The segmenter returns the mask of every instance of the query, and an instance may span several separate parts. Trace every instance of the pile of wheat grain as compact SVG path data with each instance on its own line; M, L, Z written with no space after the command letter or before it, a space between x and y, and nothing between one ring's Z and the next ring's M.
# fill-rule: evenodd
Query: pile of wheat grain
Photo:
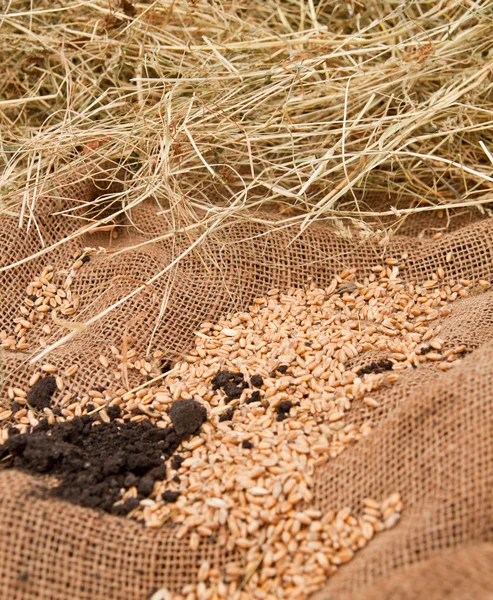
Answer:
M242 560L229 562L219 571L204 563L197 574L197 583L186 587L178 598L193 600L219 598L305 598L378 533L397 524L403 505L397 492L382 501L366 498L361 513L344 506L324 512L313 505L315 467L338 456L346 447L371 434L372 422L355 419L355 407L378 408L372 392L397 380L402 369L415 368L430 360L442 371L453 367L465 347L448 347L439 337L438 318L449 315L451 302L468 294L472 281L445 281L441 267L429 281L405 283L398 277L406 255L374 267L370 275L358 280L355 268L343 271L323 290L313 284L303 289L271 290L266 297L257 299L249 310L231 315L216 323L205 323L197 333L195 348L166 374L158 375L161 352L141 358L131 346L124 353L113 346L94 360L115 373L115 390L91 390L77 398L68 390L76 365L57 375L57 385L65 394L54 406L37 415L26 403L26 390L8 389L19 408L0 417L24 432L44 418L53 423L92 413L107 421L109 406L120 406L123 418L139 421L150 419L162 429L171 426L169 408L178 401L195 400L207 407L208 420L197 435L185 442L170 462L166 481L155 482L153 492L130 514L151 527L174 525L178 539L188 536L191 549L198 549L202 538L213 539L230 550L239 550ZM124 372L131 369L161 382L148 382L133 390L121 386ZM45 269L38 280L44 285L27 289L43 298L49 290L43 279L54 269ZM138 495L136 486L122 491L122 502ZM44 365L42 371L58 374L56 365ZM157 597L166 598L167 590L160 590ZM31 384L42 374L34 372ZM33 326L45 326L32 318ZM4 427L2 439L9 434Z

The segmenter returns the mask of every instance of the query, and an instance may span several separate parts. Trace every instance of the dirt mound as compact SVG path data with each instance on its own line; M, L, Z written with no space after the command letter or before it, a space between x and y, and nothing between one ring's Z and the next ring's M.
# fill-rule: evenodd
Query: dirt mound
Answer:
M47 494L82 506L99 509L118 515L126 514L138 506L140 501L152 494L155 480L164 480L166 473L165 460L172 456L182 441L198 430L206 418L206 410L195 401L178 401L171 407L173 426L165 429L156 427L148 419L138 423L131 421L114 420L109 423L95 421L97 415L78 418L50 426L45 419L31 431L21 435L15 428L11 428L9 437L0 449L0 461L4 461L4 468L12 467L29 473L55 475L59 481L58 485L47 489ZM136 493L121 501L123 488L133 488ZM116 417L121 413L117 406L110 413Z

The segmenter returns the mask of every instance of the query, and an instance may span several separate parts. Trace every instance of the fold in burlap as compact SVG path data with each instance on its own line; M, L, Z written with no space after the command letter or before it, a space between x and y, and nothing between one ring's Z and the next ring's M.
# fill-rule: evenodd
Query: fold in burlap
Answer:
M372 395L382 404L377 410L354 410L354 422L369 418L376 424L372 434L318 470L314 501L319 508L359 507L363 497L383 498L398 490L406 506L399 526L380 535L337 573L315 597L326 600L413 598L493 598L492 558L493 406L493 292L488 291L456 302L449 317L442 319L442 338L449 344L466 344L470 354L455 368L442 374L431 366L405 372L397 383ZM171 360L192 345L197 325L247 306L272 287L301 286L313 281L324 287L342 268L357 266L362 275L385 257L409 254L401 275L405 280L426 279L441 265L449 278L492 279L493 222L467 217L437 241L418 235L424 229L434 230L438 222L408 226L409 236L396 236L385 249L377 243L338 238L324 225L315 225L292 242L294 230L277 230L248 220L227 224L165 274L48 357L57 367L80 366L69 388L77 395L96 385L114 385L111 372L101 366L97 358L113 344L120 347L124 333L133 338L138 353L144 356L149 349L161 349ZM152 531L126 519L101 514L35 494L35 479L12 470L0 472L0 597L15 600L108 600L146 600L163 585L178 591L184 583L193 582L199 563L206 558L216 567L228 560L224 550L204 541L197 552L190 552L187 539L176 540L171 529ZM132 210L129 220L121 222L120 237L109 244L109 233L80 237L20 266L0 274L0 329L10 330L28 282L48 263L63 270L82 247L107 245L108 251L94 257L77 275L71 288L83 299L75 320L84 322L134 290L138 281L148 281L161 272L191 241L180 234L155 243L151 238L168 233L168 225L151 200ZM81 222L51 213L61 207L93 199L98 194L89 178L38 202L37 227L31 226L27 235L13 217L1 217L1 266L15 262L75 232ZM2 351L4 385L27 388L27 380L34 370L25 354ZM68 332L54 331L51 342ZM123 254L116 251L126 246L135 246ZM4 392L0 406L9 406ZM28 340L36 348L35 333Z

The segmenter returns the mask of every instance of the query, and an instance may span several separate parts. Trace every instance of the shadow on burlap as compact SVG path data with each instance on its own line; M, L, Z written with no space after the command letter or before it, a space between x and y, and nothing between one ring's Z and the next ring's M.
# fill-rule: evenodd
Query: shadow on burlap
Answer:
M493 292L486 292L455 302L450 316L442 320L442 337L449 344L466 344L470 354L454 369L443 374L429 366L405 372L396 384L373 395L382 405L374 411L355 406L354 422L370 418L376 424L372 434L318 470L314 502L320 509L358 507L364 497L382 498L399 491L406 506L399 526L379 535L316 594L318 600L442 598L493 598L493 487ZM111 369L103 369L97 358L103 353L110 357L109 345L120 347L124 334L134 339L139 356L159 347L172 360L192 345L198 324L245 307L272 287L301 286L313 281L324 287L342 268L357 266L362 275L384 258L409 254L402 278L426 280L441 265L449 278L492 279L493 221L466 217L463 224L436 241L418 235L418 227L408 226L414 236L396 236L385 250L376 243L337 238L324 225L315 225L292 242L293 231L277 230L249 221L227 224L169 271L159 276L191 240L176 235L154 243L153 236L170 233L154 202L148 201L132 211L129 221L122 222L120 238L109 245L109 234L85 235L0 275L0 329L10 329L28 282L49 263L62 270L84 246L107 246L107 252L97 255L78 272L71 289L81 296L81 309L73 318L84 322L132 292L138 282L153 282L48 357L60 369L76 364L80 367L69 389L76 395L99 385L114 385ZM14 471L0 472L0 597L12 600L107 600L147 600L160 586L179 590L184 583L193 582L199 564L205 559L218 566L230 558L223 549L204 541L197 552L190 552L187 540L175 540L172 529L149 530L131 521L33 495L33 478ZM26 234L12 217L1 217L1 266L15 262L73 233L80 225L78 220L52 216L53 211L76 201L89 201L98 194L90 180L69 185L41 202L36 226ZM6 386L27 387L27 380L37 367L28 364L29 355L2 352L2 371ZM62 328L51 335L50 343L68 332ZM0 399L0 407L10 403L5 392ZM36 347L35 334L29 340Z

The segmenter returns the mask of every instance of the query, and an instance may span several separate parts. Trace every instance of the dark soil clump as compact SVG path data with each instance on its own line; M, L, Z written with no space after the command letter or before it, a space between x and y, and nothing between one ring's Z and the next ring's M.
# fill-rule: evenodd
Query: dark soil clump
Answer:
M115 406L111 406L107 408L107 413L110 419L115 419L120 417L122 412L120 407L116 405Z
M236 385L233 383L229 383L224 386L224 391L226 395L226 401L228 402L241 396L244 388Z
M45 408L49 407L51 402L51 398L56 389L56 378L50 375L38 380L29 391L27 395L27 401L30 406L36 410L41 411Z
M252 386L257 387L261 387L263 384L263 378L259 375L253 375L250 380Z
M185 438L197 432L200 428L202 424L207 418L207 412L204 406L193 400L179 400L174 402L170 409L169 414L177 434L181 438Z
M213 391L222 388L226 394L231 399L238 397L231 394L237 393L237 390L241 390L249 386L244 380L244 377L242 373L233 373L226 370L221 370L211 380Z
M288 416L293 404L292 402L288 400L283 400L285 401L280 402L276 409L277 415L277 421L281 421L285 420Z
M376 374L391 370L393 369L393 362L387 359L383 359L377 362L373 361L368 365L359 369L356 374L359 376L372 373L376 373Z
M167 490L161 496L162 500L166 503L172 503L176 502L176 501L180 495L180 492L176 491L173 491Z
M172 459L171 465L173 470L178 470L185 459L184 458L184 457L178 454L175 454Z
M115 510L114 513L123 515L127 514L139 506L140 502L140 499L136 497L133 497L128 499L121 505L120 510Z
M154 486L154 478L147 476L143 476L137 486L137 490L140 495L147 497L152 493Z
M229 409L222 414L221 414L219 418L219 422L231 421L233 417L235 410L235 408L234 407Z
M216 390L225 386L229 382L233 375L233 374L226 370L218 372L212 379L211 381L213 389Z
M258 402L262 401L261 400L260 392L259 391L255 391L247 398L246 403L248 404Z
M182 440L197 432L207 416L205 408L194 401L176 401L169 410L174 426L162 430L148 421L123 423L113 420L107 423L97 421L95 417L86 416L70 421L51 425L45 420L27 434L12 434L0 448L0 457L6 468L12 467L34 474L48 474L56 476L59 480L58 486L46 490L47 494L84 506L116 514L126 514L138 506L141 500L153 492L155 481L162 481L166 475L165 460L174 454ZM121 489L137 487L138 496L116 505L121 497ZM172 467L177 469L184 459L175 454ZM113 417L117 416L114 410Z
M289 413L290 409L292 408L293 404L290 400L285 400L280 402L276 409L278 413Z

